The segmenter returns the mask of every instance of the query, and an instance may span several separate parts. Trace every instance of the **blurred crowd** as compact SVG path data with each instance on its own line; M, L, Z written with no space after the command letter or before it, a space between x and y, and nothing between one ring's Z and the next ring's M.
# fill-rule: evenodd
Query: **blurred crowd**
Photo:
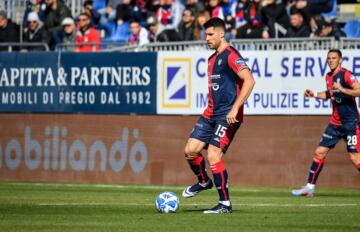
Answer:
M0 10L0 42L18 42L37 43L41 42L49 45L50 49L55 49L57 45L62 44L62 49L70 51L88 51L99 50L100 46L90 46L102 42L118 42L133 45L142 45L153 42L204 40L204 24L210 17L220 17L226 22L226 39L237 39L295 37L338 37L346 36L334 19L330 20L322 15L332 11L335 0L88 0L84 1L82 12L78 15L73 15L64 0L28 0L22 26L17 25L7 18L7 12ZM45 49L40 46L22 47L21 50L25 51Z

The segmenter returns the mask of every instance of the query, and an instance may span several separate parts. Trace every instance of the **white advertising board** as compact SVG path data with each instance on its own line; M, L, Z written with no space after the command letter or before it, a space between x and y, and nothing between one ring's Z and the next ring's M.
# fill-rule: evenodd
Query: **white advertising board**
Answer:
M241 53L251 70L256 82L256 84L251 95L245 105L245 114L252 115L325 115L331 113L331 104L329 100L325 101L317 99L304 98L303 93L305 89L309 88L315 92L326 90L325 80L325 76L329 69L327 65L327 51L245 51ZM184 52L159 52L157 60L157 114L201 114L207 105L208 92L207 63L207 58L213 53L210 51L188 51ZM343 66L353 72L354 76L360 78L360 52L357 50L344 50L343 55L344 59Z

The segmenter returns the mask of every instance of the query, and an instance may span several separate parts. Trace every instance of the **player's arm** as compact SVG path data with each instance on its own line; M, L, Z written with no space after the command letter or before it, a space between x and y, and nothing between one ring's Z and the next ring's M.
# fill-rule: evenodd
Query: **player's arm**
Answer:
M248 98L250 95L255 84L255 81L249 69L247 68L243 68L237 72L237 76L242 80L243 80L243 84L241 89L240 94L236 99L234 104L233 105L231 110L228 114L227 117L227 121L229 124L234 123L239 121L236 118L237 115L240 108Z
M306 89L304 93L305 97L313 98L317 98L325 100L330 98L330 94L329 91L326 91L318 92L315 94L312 90L308 89Z
M343 93L347 95L354 96L352 97L356 97L360 96L360 84L357 82L356 82L351 85L351 89L345 88L339 83L335 82L333 86L335 90L336 89L337 89Z

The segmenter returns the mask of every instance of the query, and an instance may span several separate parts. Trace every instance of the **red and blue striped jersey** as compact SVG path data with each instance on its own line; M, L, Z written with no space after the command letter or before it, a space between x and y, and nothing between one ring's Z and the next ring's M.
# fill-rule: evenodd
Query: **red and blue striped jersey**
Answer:
M232 46L228 46L225 50L220 53L219 54L215 53L209 57L208 62L208 89L209 93L208 100L208 105L202 116L208 119L216 117L226 117L227 114L231 109L237 97L240 93L243 82L238 76L237 73L241 70L248 67L238 51L234 48ZM243 107L242 105L238 112L237 119L241 123L243 119Z
M343 93L338 90L333 90L333 83L338 82L345 88L351 89L351 86L355 83L357 83L357 79L353 76L351 72L344 68L341 68L338 72L334 73L329 72L326 76L326 81L327 89L330 94L332 104L333 108L332 116L330 122L331 124L338 125L342 125L347 122L353 122L359 120L359 115L355 99L355 97L347 95Z

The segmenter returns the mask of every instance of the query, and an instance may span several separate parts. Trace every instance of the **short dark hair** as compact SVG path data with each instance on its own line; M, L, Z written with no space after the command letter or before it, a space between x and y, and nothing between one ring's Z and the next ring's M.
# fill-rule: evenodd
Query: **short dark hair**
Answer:
M218 28L222 28L225 32L225 24L223 20L217 17L216 17L209 19L204 25L205 29L206 29L210 27Z
M88 5L93 5L93 0L87 0L83 3L83 7L86 7Z
M135 19L131 19L129 22L129 25L133 23L135 23L141 25L140 21Z
M299 15L303 17L304 19L304 16L303 11L300 10L296 8L291 8L290 11L290 15Z
M342 57L342 52L338 49L331 49L328 51L328 55L329 53L333 53L333 52L338 54L341 59Z
M89 20L90 18L90 17L87 13L83 12L79 14L79 19L80 17L80 16L84 16L88 18Z
M188 7L187 7L183 10L183 14L185 11L189 11L192 17L193 15L194 17L194 12L192 8Z

